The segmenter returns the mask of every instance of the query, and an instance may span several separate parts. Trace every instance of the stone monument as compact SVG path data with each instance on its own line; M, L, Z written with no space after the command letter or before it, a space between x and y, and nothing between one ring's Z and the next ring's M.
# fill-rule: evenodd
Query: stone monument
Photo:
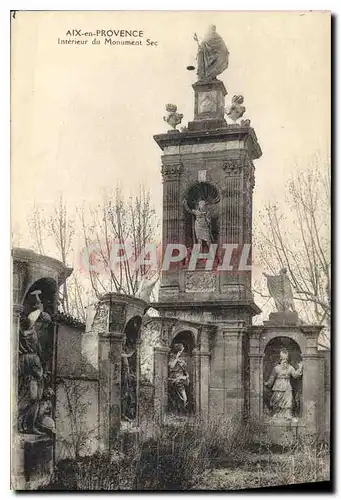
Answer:
M270 295L273 299L277 310L269 314L269 320L264 322L264 326L253 326L250 330L249 356L250 376L250 413L251 417L266 424L266 432L271 441L276 444L283 444L296 440L299 434L306 433L317 435L323 435L325 426L325 413L326 404L324 395L326 367L324 353L318 350L318 338L323 325L306 325L300 320L294 304L294 297L287 271L284 267L277 275L271 276L263 272L266 278Z
M214 418L220 415L243 414L248 411L248 386L246 373L248 332L253 316L261 312L254 302L251 289L252 199L254 184L254 163L262 154L255 132L248 124L235 123L243 115L245 108L241 111L241 95L234 99L233 123L229 126L225 119L225 98L227 91L223 82L217 78L228 66L229 52L222 37L212 25L201 43L195 34L198 43L197 66L198 80L193 83L194 97L194 118L182 131L155 135L154 139L162 151L163 203L163 255L171 259L171 266L162 270L158 303L154 305L162 317L149 322L159 333L159 340L155 350L155 389L158 400L156 413L162 419L167 418L168 404L167 379L174 379L168 360L172 358L175 346L182 344L185 350L189 385L183 380L179 386L178 397L184 401L185 391L192 412Z
M11 476L13 488L17 490L31 490L48 483L53 469L55 423L54 419L55 399L54 387L55 375L55 343L58 290L72 271L58 260L37 254L30 250L14 248L12 252L13 264L13 295L12 356L12 447Z

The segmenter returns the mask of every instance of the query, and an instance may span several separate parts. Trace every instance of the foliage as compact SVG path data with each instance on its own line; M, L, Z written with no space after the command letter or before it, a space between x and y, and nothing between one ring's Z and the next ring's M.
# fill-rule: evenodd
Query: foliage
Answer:
M82 454L88 454L92 451L89 444L97 432L96 428L91 430L86 427L86 419L88 411L92 404L88 397L88 388L83 380L73 379L67 379L60 377L58 379L59 385L63 388L65 399L65 404L61 407L57 407L57 430L58 428L58 422L62 422L65 428L69 430L68 435L63 437L58 438L65 455L77 461Z
M257 264L263 269L275 274L282 268L286 268L293 288L294 298L300 309L300 316L307 321L325 326L326 332L329 331L331 316L331 253L330 242L331 196L329 163L317 158L316 163L302 172L298 171L289 181L287 187L285 210L281 208L280 203L268 203L263 211L259 212L255 226L254 243ZM329 341L326 334L322 334L321 346L329 347ZM262 287L258 285L256 292L260 296L266 296L258 289Z

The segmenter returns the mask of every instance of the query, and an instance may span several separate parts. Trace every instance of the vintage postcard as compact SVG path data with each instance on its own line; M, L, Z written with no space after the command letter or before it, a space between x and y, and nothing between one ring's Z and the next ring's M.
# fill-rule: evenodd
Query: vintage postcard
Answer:
M234 491L294 485L330 488L330 392L331 254L330 244L331 66L331 17L328 11L204 11L16 11L11 13L11 199L12 271L11 394L12 402L11 485L14 490Z

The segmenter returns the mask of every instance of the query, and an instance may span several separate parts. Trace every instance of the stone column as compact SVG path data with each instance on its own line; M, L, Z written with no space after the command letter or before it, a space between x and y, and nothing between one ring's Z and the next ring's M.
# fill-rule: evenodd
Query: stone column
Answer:
M233 244L240 245L242 237L241 209L242 183L242 164L240 160L231 158L224 163L223 168L226 174L225 183L223 189L223 193L221 217L220 238L220 245L229 244ZM239 299L238 276L234 269L220 272L221 280L221 291L227 294L227 298L232 298ZM236 255L237 250L234 250L233 257ZM232 257L231 262L232 267L234 261Z
M195 394L195 413L200 416L203 420L208 420L209 416L209 394L210 372L210 354L211 353L197 350L193 350L193 358L195 370L194 390Z
M254 326L250 328L249 349L249 371L250 383L249 387L250 407L250 415L251 419L260 420L263 415L263 389L264 385L263 376L263 362L264 354L261 349L260 343L261 345L260 339L263 331L263 327Z
M162 424L164 420L167 409L168 399L168 358L170 349L165 347L154 347L154 385L155 389L154 394L154 401L155 419L158 424Z
M163 255L168 244L178 244L180 239L180 210L182 206L180 198L180 178L183 168L181 163L171 164L167 164L164 156L163 159L162 173L163 177L163 233L162 237L163 245ZM180 263L176 263L174 268L167 271L163 271L162 276L160 293L162 297L162 288L168 288L168 291L165 290L166 294L173 291L177 293L179 288L179 269Z
M301 328L307 340L307 346L305 351L302 355L303 363L303 377L302 381L303 385L302 397L303 403L302 418L308 432L318 433L323 429L324 411L324 363L323 354L318 351L317 346L317 339L322 327L318 326L310 326L308 325Z
M223 329L224 351L224 413L226 416L236 414L242 416L244 407L244 381L243 370L244 366L243 362L242 339L244 331L244 322L235 321L229 326L224 325Z
M122 334L105 332L99 335L99 435L100 449L103 451L109 451L112 447L120 429L121 413L121 358L124 335Z
M263 378L263 354L249 353L250 365L250 417L256 421L262 418L263 414L263 387L264 383Z
M12 429L12 434L13 438L12 443L11 470L11 475L12 487L17 490L25 489L26 482L24 476L24 458L22 448L22 439L18 432L18 375L19 353L19 333L20 317L24 307L18 304L14 304L12 308L13 309L12 328L11 340L12 362L11 371L12 369L12 384L11 405Z

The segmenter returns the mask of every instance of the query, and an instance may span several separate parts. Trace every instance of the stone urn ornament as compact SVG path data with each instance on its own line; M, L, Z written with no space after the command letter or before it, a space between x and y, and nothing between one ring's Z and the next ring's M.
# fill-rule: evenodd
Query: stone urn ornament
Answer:
M245 106L242 105L244 101L244 97L241 95L234 95L232 99L231 105L229 107L225 108L225 113L230 120L236 124L237 120L241 118L244 114L246 110Z
M177 113L177 106L173 104L167 104L166 107L166 111L168 112L168 116L164 116L162 119L172 127L172 131L171 129L170 132L179 131L175 128L181 123L183 116L183 114Z

